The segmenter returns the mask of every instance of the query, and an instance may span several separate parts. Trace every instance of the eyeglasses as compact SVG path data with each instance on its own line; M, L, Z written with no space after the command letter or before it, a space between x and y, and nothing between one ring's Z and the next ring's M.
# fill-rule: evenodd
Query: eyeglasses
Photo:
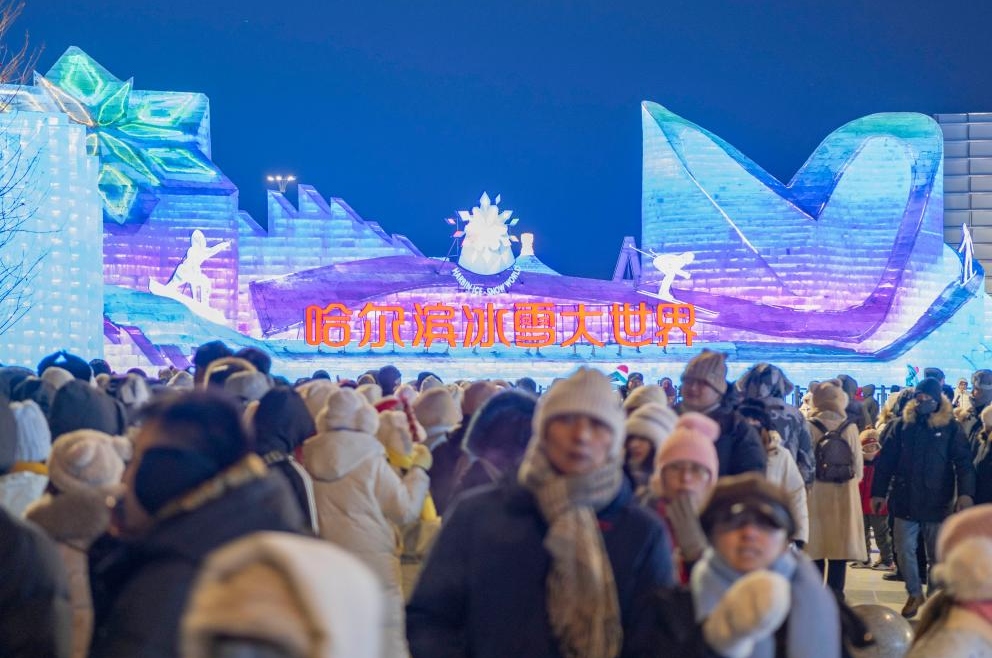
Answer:
M709 479L711 476L710 470L701 464L689 461L676 461L663 465L662 470L663 474L683 477L687 475L692 479L698 480Z

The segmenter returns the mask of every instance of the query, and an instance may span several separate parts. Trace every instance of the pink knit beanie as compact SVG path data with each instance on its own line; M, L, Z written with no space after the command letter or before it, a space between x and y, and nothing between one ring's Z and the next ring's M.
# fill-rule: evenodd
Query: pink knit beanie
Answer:
M720 429L717 423L705 415L693 412L688 412L680 416L671 435L663 443L657 457L656 464L658 469L663 468L666 464L679 461L688 461L705 466L715 479L719 471L718 457L714 445L719 436Z

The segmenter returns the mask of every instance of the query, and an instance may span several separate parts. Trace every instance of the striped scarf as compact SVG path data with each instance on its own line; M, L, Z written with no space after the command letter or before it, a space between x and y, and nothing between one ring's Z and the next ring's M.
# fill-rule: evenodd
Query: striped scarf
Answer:
M565 658L614 658L620 654L623 634L614 576L595 514L615 499L622 485L623 477L620 463L616 457L591 473L579 476L563 476L553 469L538 441L531 441L518 474L518 482L534 495L540 510L549 527L544 544L551 557L551 567L546 581L548 614L552 628Z

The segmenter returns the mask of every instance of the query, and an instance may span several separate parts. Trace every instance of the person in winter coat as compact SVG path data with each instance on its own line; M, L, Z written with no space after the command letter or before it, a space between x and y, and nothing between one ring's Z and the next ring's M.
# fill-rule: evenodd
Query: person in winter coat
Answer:
M992 505L980 505L951 516L941 529L937 544L938 565L934 566L933 575L944 587L924 605L913 645L905 658L992 658L992 574L989 567L992 563Z
M880 413L880 408L877 400L875 396L876 388L873 384L861 386L863 408L868 420L867 428L874 428Z
M354 556L328 542L286 533L259 532L223 546L209 555L195 583L182 622L182 656L186 658L378 658L381 652L382 596L377 577Z
M516 479L472 491L461 498L448 515L407 608L407 631L413 658L503 658L513 656L600 658L607 656L632 656L625 640L632 632L633 602L644 593L672 584L672 570L665 528L649 512L638 507L622 470L623 414L606 375L581 367L575 374L554 384L538 403L531 440Z
M981 504L992 503L992 441L992 406L988 406L982 411L981 418L982 430L975 436L975 444L977 448L974 461L975 473L975 490L974 501L976 505Z
M128 464L123 477L123 496L115 511L112 528L117 535L129 539L97 556L91 547L91 580L94 598L94 634L91 658L173 658L179 656L179 624L192 584L205 556L221 545L248 534L264 530L299 532L303 529L302 517L285 480L270 476L262 460L251 452L250 438L242 427L239 410L224 396L208 391L197 391L149 406L135 442L134 459Z
M846 411L847 416L857 427L859 433L869 426L869 416L862 401L857 396L859 387L856 380L849 375L841 374L836 377L845 393L848 397L848 405Z
M400 588L399 527L411 523L420 515L429 486L430 451L418 444L415 448L411 468L402 478L388 463L384 446L376 437L380 422L379 416L362 395L351 389L341 388L331 395L316 421L318 433L303 444L304 465L313 477L321 537L349 551L370 567L380 580L385 600L382 657L403 657L407 652L403 629L403 596Z
M873 534L879 550L879 560L873 564L868 561L853 564L851 568L869 568L880 571L893 571L895 567L888 520L888 511L885 507L877 514L872 511L870 500L875 467L874 462L881 449L878 430L870 428L862 432L860 436L864 467L864 474L859 486L865 530L865 542L867 553L871 554L871 538Z
M486 485L497 483L507 477L515 475L523 458L530 436L537 398L517 390L510 390L498 394L488 399L472 418L464 439L465 459L460 466L452 492L452 500L464 492Z
M796 534L788 538L800 548L804 547L809 538L809 518L806 485L792 456L782 445L781 437L774 428L770 417L763 404L749 399L737 409L759 433L766 448L768 459L765 475L768 480L782 489L788 496L790 503L790 511L796 523Z
M871 502L873 512L878 513L886 502L894 518L894 548L901 572L904 576L908 597L901 614L906 617L913 617L925 600L917 560L918 536L922 533L929 565L933 566L938 530L953 507L958 510L972 506L975 489L975 474L967 441L961 428L953 418L950 401L943 396L938 381L926 377L915 389L915 396L905 407L901 418L893 422L886 432L888 436L876 461Z
M72 649L72 619L66 575L57 550L46 534L32 524L18 519L0 506L0 611L0 656L7 658L70 658Z
M864 562L868 559L864 543L864 528L858 484L863 476L863 459L857 426L845 413L849 407L847 395L835 379L820 383L813 391L813 413L810 420L814 449L819 458L824 448L821 444L828 432L837 430L850 449L851 477L844 481L829 481L821 478L819 469L809 494L810 539L805 552L826 576L828 584L842 601L848 560Z
M452 498L453 488L458 472L458 466L464 454L463 445L466 431L475 413L492 397L501 391L493 382L479 380L466 387L461 403L462 420L458 427L448 433L447 440L432 450L433 465L431 475L431 496L438 513L443 516Z
M703 413L718 423L721 431L716 447L719 458L720 476L738 474L750 471L764 473L767 459L765 450L756 432L733 408L726 398L728 394L726 354L705 349L688 362L682 376L682 402L675 410L680 414L689 411Z
M13 462L0 478L0 505L16 517L21 517L28 506L41 497L48 483L48 473L46 464L51 448L51 434L40 408L32 401L10 403L7 409L12 415L15 428L13 432L0 437L0 441L13 442Z
M122 437L115 437L93 430L78 430L64 435L54 444L48 463L50 482L47 492L27 509L25 517L41 527L56 543L67 571L72 605L73 658L84 658L88 656L93 624L93 615L87 552L92 542L107 531L110 521L110 510L105 499L117 491L125 466L125 460L131 457L131 443Z
M639 606L638 635L633 640L635 655L650 658L841 658L841 618L835 598L822 586L822 577L803 554L791 549L788 538L796 532L785 493L757 473L722 478L699 518L711 545L693 571L689 589L657 590Z
M295 453L305 440L316 434L316 427L302 398L296 391L287 387L278 387L267 392L259 401L252 420L255 437L254 449L270 469L284 477L290 485L308 526L315 535L319 535L319 525L312 477L295 458Z
M699 513L716 484L719 467L714 443L719 434L719 426L708 417L692 412L688 412L679 417L671 433L662 439L650 485L650 495L642 499L647 507L657 513L668 529L674 566L678 580L683 585L687 584L692 568L708 546L698 519ZM646 405L641 409L646 409L654 405Z
M678 418L677 414L665 404L651 402L639 406L629 415L625 423L624 455L626 472L630 476L634 486L635 496L640 499L647 494L648 484L655 471L655 462L658 450L674 429ZM645 386L635 390L635 393L627 397L628 402L638 391L649 389Z
M794 386L779 367L766 363L759 363L751 368L736 382L735 387L745 400L757 402L762 405L771 423L771 427L779 436L782 447L790 453L805 483L810 485L813 480L814 464L810 432L804 417L797 408L786 402L786 397L794 390Z
M973 456L977 454L978 447L978 436L982 429L981 416L983 412L992 402L992 370L976 370L972 376L972 389L970 395L966 395L961 398L959 406L954 410L954 417L960 423L971 448Z

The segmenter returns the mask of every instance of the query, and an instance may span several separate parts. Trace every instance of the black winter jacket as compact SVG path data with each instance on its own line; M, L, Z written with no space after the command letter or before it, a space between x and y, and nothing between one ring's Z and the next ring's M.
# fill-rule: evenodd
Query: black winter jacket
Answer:
M543 544L548 528L531 493L514 482L505 482L470 491L450 510L407 607L407 632L412 658L506 658L511 656L557 658L561 655L546 613L546 581L551 559ZM616 499L597 515L615 579L625 636L633 634L629 625L634 614L634 602L656 589L673 585L673 569L667 532L659 519L637 506L627 481ZM620 658L631 657L626 643Z
M178 656L179 625L192 585L202 561L211 551L231 541L258 531L300 532L303 527L302 515L284 479L269 476L250 481L226 492L195 509L161 521L140 543L122 546L91 567L94 595L95 628L90 658L173 658Z
M69 658L72 652L72 620L67 579L60 555L51 540L36 526L16 519L0 507L0 656L7 658Z
M720 425L720 435L715 445L719 461L719 476L735 475L753 471L765 473L767 453L756 430L745 422L743 417L725 400L719 407L705 414ZM676 409L680 415L687 411L679 405Z
M887 427L887 438L876 460L871 493L872 497L888 497L889 510L895 517L921 522L941 522L950 512L955 495L975 496L975 473L968 444L960 425L953 418L951 404L946 398L942 398L940 407L927 419L917 417L917 401L911 400L904 408L902 417Z

